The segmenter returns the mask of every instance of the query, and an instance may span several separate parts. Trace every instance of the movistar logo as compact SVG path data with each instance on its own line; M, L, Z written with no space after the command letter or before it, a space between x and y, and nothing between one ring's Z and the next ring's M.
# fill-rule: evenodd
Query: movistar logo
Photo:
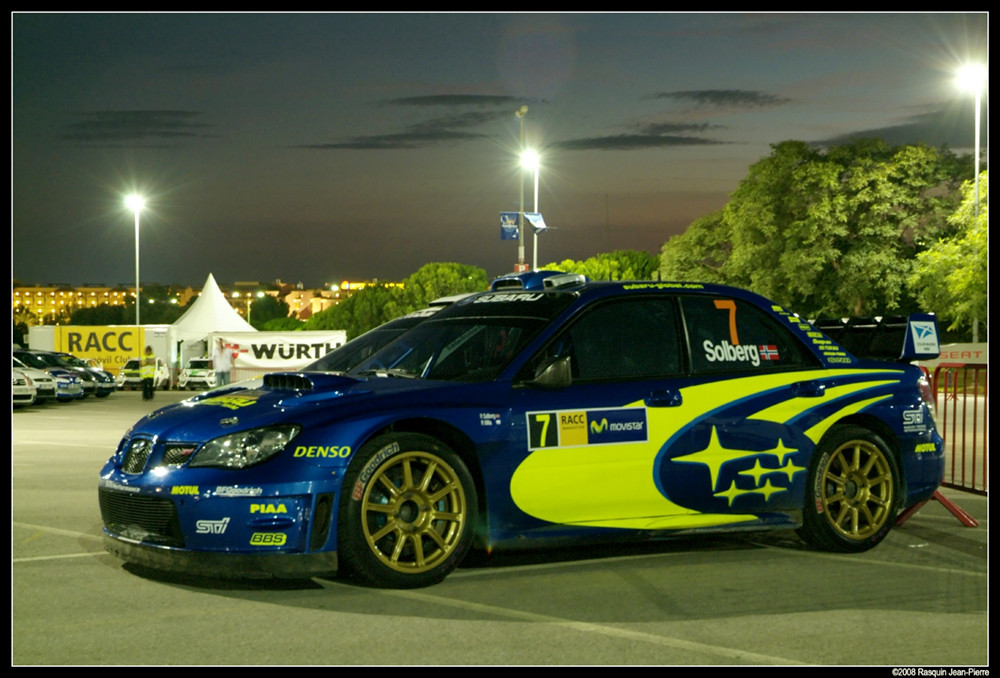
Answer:
M609 422L606 418L602 418L599 422L596 420L591 420L590 427L591 433L596 434L601 434L605 432L610 432L643 431L644 427L644 421L640 420L630 421L615 421Z

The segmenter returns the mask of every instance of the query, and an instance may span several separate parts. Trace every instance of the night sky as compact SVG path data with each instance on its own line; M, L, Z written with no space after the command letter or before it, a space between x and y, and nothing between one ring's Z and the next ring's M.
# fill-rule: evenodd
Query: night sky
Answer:
M539 264L619 249L655 252L695 219L723 206L751 165L769 154L771 144L791 139L828 144L874 135L894 144L924 142L971 154L974 140L974 98L956 89L954 73L967 60L987 61L988 14L24 14L12 14L12 278L25 283L132 284L135 277L134 219L123 198L137 190L149 201L140 221L141 282L201 286L210 272L221 283L280 280L316 287L346 279L402 280L425 263L451 261L483 267L490 277L513 270L518 243L500 240L499 212L519 210L519 106L529 106L523 121L526 144L541 152L539 207L551 231L539 237ZM533 185L525 173L525 209L533 207Z

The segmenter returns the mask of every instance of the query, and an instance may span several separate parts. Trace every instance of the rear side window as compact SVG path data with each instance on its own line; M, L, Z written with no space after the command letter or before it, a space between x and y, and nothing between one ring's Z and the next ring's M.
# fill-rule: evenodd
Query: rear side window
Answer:
M689 341L693 373L713 373L743 371L763 371L814 366L818 363L787 328L749 302L733 298L702 296L690 296L681 298L681 306Z
M571 355L571 368L574 381L634 380L678 375L682 368L682 356L679 327L675 306L669 298L637 297L607 301L587 310L543 350L530 365L536 366L555 356Z

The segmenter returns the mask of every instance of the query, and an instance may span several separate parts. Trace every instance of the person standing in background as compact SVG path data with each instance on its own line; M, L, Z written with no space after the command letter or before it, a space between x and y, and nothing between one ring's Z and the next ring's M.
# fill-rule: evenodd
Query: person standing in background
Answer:
M217 382L216 386L223 386L230 383L230 376L232 364L232 357L230 351L225 345L222 339L218 337L213 357L213 366L216 376Z
M151 346L145 347L145 353L140 363L140 377L142 385L143 400L152 400L155 392L155 387L154 383L156 374L156 359Z

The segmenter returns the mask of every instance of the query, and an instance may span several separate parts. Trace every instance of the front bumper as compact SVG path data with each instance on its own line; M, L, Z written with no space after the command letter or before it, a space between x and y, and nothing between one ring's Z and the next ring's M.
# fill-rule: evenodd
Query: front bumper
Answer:
M98 492L106 549L124 560L156 569L215 577L242 578L297 578L334 573L337 568L335 524L337 500L336 488L328 486L328 492L316 493L312 482L277 485L169 485L140 488L102 479Z
M209 577L232 579L259 579L266 578L293 579L317 576L332 576L337 570L337 551L301 554L279 553L238 553L204 552L165 547L154 546L105 534L104 539L105 550L127 562L157 570Z

